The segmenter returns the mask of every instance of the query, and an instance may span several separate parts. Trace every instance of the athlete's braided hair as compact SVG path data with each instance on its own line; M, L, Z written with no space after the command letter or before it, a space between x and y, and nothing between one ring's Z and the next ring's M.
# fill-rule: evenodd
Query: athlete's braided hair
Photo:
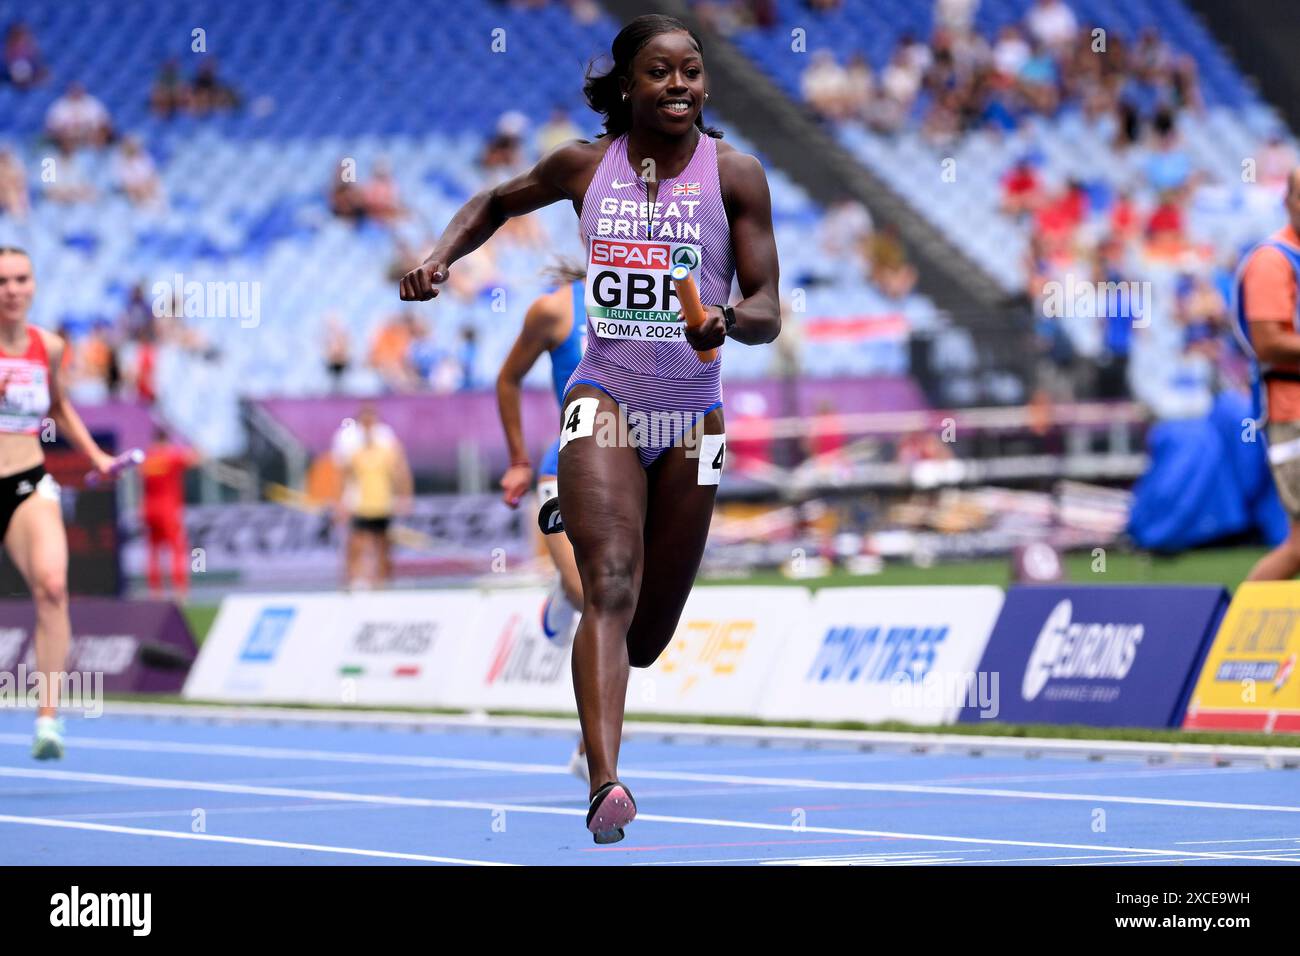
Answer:
M627 78L633 59L646 43L660 34L680 31L688 33L702 54L702 44L698 36L681 21L672 17L654 14L639 16L623 27L614 39L611 47L612 67L602 75L595 72L596 60L592 60L587 69L583 91L589 106L604 117L603 127L606 135L617 136L629 130L631 125L631 106L622 97L620 81ZM718 138L723 137L721 130L704 124L701 110L694 124L705 134Z

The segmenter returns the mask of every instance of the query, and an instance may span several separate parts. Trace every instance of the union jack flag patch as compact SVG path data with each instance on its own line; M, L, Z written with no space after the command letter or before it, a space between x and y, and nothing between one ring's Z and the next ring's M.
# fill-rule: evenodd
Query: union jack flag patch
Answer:
M701 185L698 181L697 182L681 183L674 185L671 193L673 197L686 196L696 196L701 194Z

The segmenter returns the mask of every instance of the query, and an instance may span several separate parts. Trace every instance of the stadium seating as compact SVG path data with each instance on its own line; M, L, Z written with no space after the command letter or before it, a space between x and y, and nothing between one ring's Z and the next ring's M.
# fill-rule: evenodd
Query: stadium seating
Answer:
M381 157L391 165L403 203L418 214L398 231L418 249L484 181L476 159L502 113L517 109L537 123L561 106L584 131L596 132L596 117L581 103L580 78L587 60L606 50L617 25L607 18L580 25L562 5L524 12L497 5L436 3L414 0L265 4L251 0L182 0L161 10L146 0L106 4L83 0L33 5L0 0L0 25L20 15L40 39L52 76L44 86L24 93L0 84L0 146L16 150L37 198L28 223L0 219L0 239L24 243L35 255L41 287L33 318L47 327L65 323L75 332L116 316L134 283L144 281L148 297L169 295L173 282L257 283L258 316L189 315L186 322L212 346L205 353L166 347L159 360L159 392L165 416L213 454L234 454L242 447L237 403L242 396L319 394L328 386L322 354L324 319L331 312L343 319L358 359L378 325L402 308L387 272L393 257L391 236L376 226L355 227L331 216L325 193L341 157L350 157L363 180ZM73 79L106 104L118 130L140 135L160 168L169 202L166 211L139 210L111 189L111 151L78 154L76 174L99 187L98 201L69 207L39 200L41 168L50 151L40 138L46 110ZM818 207L779 170L769 169L785 290L813 276L823 281L809 288L806 314L827 317L901 313L919 329L943 326L931 303L918 295L893 303L851 269L828 270L810 236L821 216ZM468 322L480 333L474 380L489 383L513 338L525 304L545 288L539 273L553 251L578 251L571 208L554 206L539 214L549 240L542 249L494 243L498 283L506 290L506 313L491 312L487 298L457 302L451 295L420 311L434 324L435 340L449 345ZM151 79L165 59L176 58L187 76L204 56L191 50L199 40L244 101L241 110L198 118L159 119L147 109ZM805 350L804 370L812 374L906 374L906 339L869 339L844 348ZM775 350L732 347L723 363L729 379L765 374L776 362ZM345 386L360 395L381 389L379 378L357 363ZM963 333L958 329L949 349L961 363ZM540 365L528 382L546 383Z
M924 92L916 104L912 122L895 135L880 134L852 121L836 126L841 142L962 248L1010 293L1024 289L1028 228L999 212L1001 178L1019 157L1030 156L1049 189L1075 178L1085 182L1095 203L1123 187L1130 187L1138 204L1150 206L1156 195L1141 173L1148 156L1139 146L1122 153L1113 148L1113 120L1090 124L1076 108L1065 108L1055 118L1031 117L1008 135L979 131L942 147L927 142L918 128L926 103ZM1242 158L1258 155L1266 136L1281 132L1290 141L1282 119L1256 95L1201 23L1177 0L1067 0L1082 28L1100 25L1130 40L1151 26L1168 45L1195 58L1205 113L1183 112L1177 125L1192 167L1208 177L1188 215L1187 232L1194 242L1213 247L1215 261L1230 263L1244 246L1280 226L1284 220L1277 199L1242 181ZM875 72L884 67L902 36L929 39L933 28L933 3L910 0L846 0L834 11L815 13L792 1L776 4L777 22L767 30L750 28L733 35L733 42L795 98L800 99L800 78L810 58L791 53L792 30L803 29L808 53L829 49L842 64L855 52L862 52ZM1201 358L1183 354L1183 337L1171 313L1176 269L1144 263L1141 278L1154 284L1152 326L1135 337L1129 380L1136 396L1164 416L1200 415L1210 407L1212 376ZM980 0L973 29L990 38L1004 25L1022 22L1034 0ZM1066 327L1077 351L1094 356L1100 347L1094 323L1074 322ZM955 159L956 182L940 180L941 162ZM1099 230L1102 217L1098 210L1084 229Z

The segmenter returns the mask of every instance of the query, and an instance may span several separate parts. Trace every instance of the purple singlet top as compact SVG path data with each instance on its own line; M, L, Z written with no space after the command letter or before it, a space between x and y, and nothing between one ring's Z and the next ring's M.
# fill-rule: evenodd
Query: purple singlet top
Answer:
M714 362L702 363L683 335L685 323L676 319L681 307L668 272L678 263L690 267L704 305L728 303L734 270L729 227L718 176L716 139L701 132L694 154L679 176L659 179L655 203L647 202L647 185L628 161L626 133L611 142L583 198L580 229L588 251L584 301L588 324L587 351L567 383L566 391L581 383L597 386L630 411L692 413L700 418L721 404L720 368L722 348ZM646 467L677 439L667 435L639 447L641 461Z

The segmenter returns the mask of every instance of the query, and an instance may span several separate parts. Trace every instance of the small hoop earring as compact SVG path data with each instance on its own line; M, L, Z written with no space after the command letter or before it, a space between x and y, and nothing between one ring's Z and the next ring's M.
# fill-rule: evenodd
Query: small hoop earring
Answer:
M622 100L625 101L628 99L628 94L623 92L622 96Z

